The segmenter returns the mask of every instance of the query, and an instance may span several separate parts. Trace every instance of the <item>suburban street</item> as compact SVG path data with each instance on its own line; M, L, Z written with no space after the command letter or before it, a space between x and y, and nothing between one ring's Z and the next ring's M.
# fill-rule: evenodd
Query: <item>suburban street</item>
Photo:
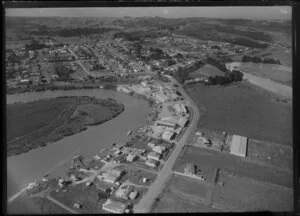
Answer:
M179 87L180 92L185 98L187 102L187 106L192 108L194 114L189 125L185 132L181 138L176 144L175 148L170 156L166 162L162 170L158 174L156 181L149 187L149 190L146 195L142 198L138 204L134 206L134 213L146 213L150 212L155 200L158 196L163 190L167 179L172 175L172 168L177 158L185 144L189 136L194 130L197 126L200 116L197 106L185 91L181 85L174 79L172 79Z
M87 75L95 76L84 66L84 64L80 61L82 60L79 60L78 56L75 54L71 48L67 47L68 50L71 54L72 52L72 54L75 58L77 63L81 66L85 73L87 73Z

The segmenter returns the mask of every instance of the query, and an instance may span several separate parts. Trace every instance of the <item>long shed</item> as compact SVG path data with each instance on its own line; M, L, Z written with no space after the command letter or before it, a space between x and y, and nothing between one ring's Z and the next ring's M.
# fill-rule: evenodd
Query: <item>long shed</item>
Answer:
M247 148L248 138L246 137L241 136L237 135L233 135L232 138L230 149L230 153L238 156L245 157L246 157L247 153Z

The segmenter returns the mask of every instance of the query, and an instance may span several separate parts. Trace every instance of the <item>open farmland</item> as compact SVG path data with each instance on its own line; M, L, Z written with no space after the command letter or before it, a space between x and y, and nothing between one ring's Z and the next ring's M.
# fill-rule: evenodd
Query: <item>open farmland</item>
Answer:
M206 201L208 197L211 190L210 185L203 184L201 181L183 176L175 175L174 174L166 187L165 191L170 192L172 192L176 194L181 195L181 197L185 197L185 199L192 200L195 202L205 203L208 201Z
M180 164L184 164L189 163L199 164L213 168L217 168L230 173L234 173L239 176L241 176L252 179L282 186L289 188L293 188L293 176L291 172L287 171L283 171L278 169L266 167L245 160L240 157L211 150L197 147L189 146L181 157L178 158L174 167L180 166Z
M293 169L293 151L292 147L271 143L255 140L249 139L248 141L247 158L259 162L279 168L283 170L287 170L292 171ZM270 156L271 160L267 158Z
M291 86L292 84L292 68L287 66L282 65L270 64L257 63L247 62L243 62L245 63L240 63L240 67L242 71L248 73L261 77L270 79L277 82Z
M66 210L55 204L51 201L45 198L39 197L35 197L30 199L37 205L41 212L41 213L46 214L67 214L70 213L66 211Z
M181 196L175 193L167 192L163 194L163 196L158 203L157 202L153 211L155 213L187 213L206 212L218 212L218 210L214 208L188 200L185 199Z
M82 208L75 210L81 213L105 213L105 212L102 208L102 204L107 200L105 199L101 199L97 202L97 192L98 192L95 185L89 186L91 187L86 187L85 184L80 184L73 186L69 186L69 188L68 192L64 193L65 192L56 192L54 191L50 193L50 196L72 209L73 209L73 207L74 203L78 203L82 204Z
M205 178L206 182L213 183L214 183L217 176L217 169L209 167L210 166L205 166L201 164L196 164L195 162L194 166L195 165L197 170L201 170L201 176L202 174ZM187 164L181 163L176 163L176 166L174 166L173 170L180 173L184 173L184 169L185 169Z
M190 78L205 77L220 75L218 76L224 76L225 73L221 71L217 68L211 65L206 64L206 65L200 68L195 71L194 71L191 73L189 73L189 76Z
M216 185L213 193L213 197L212 201L215 206L222 208L225 210L236 212L235 211L241 212L242 211L293 211L293 194L292 189L285 189L274 186L272 186L259 182L249 180L235 176L236 177L231 177L226 174L221 173L219 177L219 181L224 183L224 186Z
M292 144L292 107L288 104L281 104L274 101L269 97L257 91L250 84L244 83L224 87L212 86L206 86L202 84L195 84L187 86L187 89L189 93L200 108L204 107L206 111L202 117L198 127L219 131L225 131L232 134L236 134L260 140L264 140L281 144L290 145Z
M189 207L191 207L190 212L214 212L218 210L210 207L213 188L213 185L208 183L204 182L188 177L178 175L174 174L171 179L167 184L162 195L155 205L154 212L179 212L188 211ZM171 202L172 200L177 202Z

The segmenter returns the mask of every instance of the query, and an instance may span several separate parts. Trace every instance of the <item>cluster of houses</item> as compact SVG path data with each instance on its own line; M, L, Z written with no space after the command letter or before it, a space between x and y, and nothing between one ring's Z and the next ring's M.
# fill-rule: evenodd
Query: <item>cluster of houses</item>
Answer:
M124 170L117 168L113 168L115 169L112 169L97 176L98 179L108 183L115 184L121 177L121 176L125 174Z
M180 68L184 69L188 69L194 66L197 62L197 60L187 60L189 61L181 62L177 64L172 65L164 69L165 71L170 72L177 72Z
M62 46L64 47L60 47L53 49L49 50L48 52L50 56L49 57L44 60L46 60L50 62L57 62L70 61L74 60L74 56L72 56L70 52L68 50L66 45Z
M95 56L94 55L90 48L86 45L88 44L78 44L80 45L76 45L72 47L72 49L80 59L85 60L83 59L88 60Z
M134 186L132 186L126 185L121 187L115 192L115 196L118 198L120 198L126 200L132 200L136 199L138 195L138 191L134 189Z

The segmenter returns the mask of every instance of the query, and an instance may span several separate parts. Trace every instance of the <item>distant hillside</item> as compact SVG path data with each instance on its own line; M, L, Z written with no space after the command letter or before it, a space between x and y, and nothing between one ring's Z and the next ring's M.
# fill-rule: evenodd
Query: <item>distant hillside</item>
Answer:
M136 36L142 35L153 34L154 30L167 31L162 34L156 34L159 36L172 32L197 38L204 40L210 40L228 42L241 45L258 48L266 48L269 44L274 42L274 34L282 33L288 36L291 35L291 21L264 21L240 19L218 19L191 17L192 18L179 18L145 17L134 18L130 17L117 18L87 17L82 18L76 17L70 17L66 18L62 17L6 17L5 21L9 39L13 33L19 35L42 35L67 37L72 36L82 36L93 34L101 34L112 30L127 29L135 29L134 32L138 32ZM151 31L138 30L139 28L150 28ZM141 31L145 32L141 35Z

